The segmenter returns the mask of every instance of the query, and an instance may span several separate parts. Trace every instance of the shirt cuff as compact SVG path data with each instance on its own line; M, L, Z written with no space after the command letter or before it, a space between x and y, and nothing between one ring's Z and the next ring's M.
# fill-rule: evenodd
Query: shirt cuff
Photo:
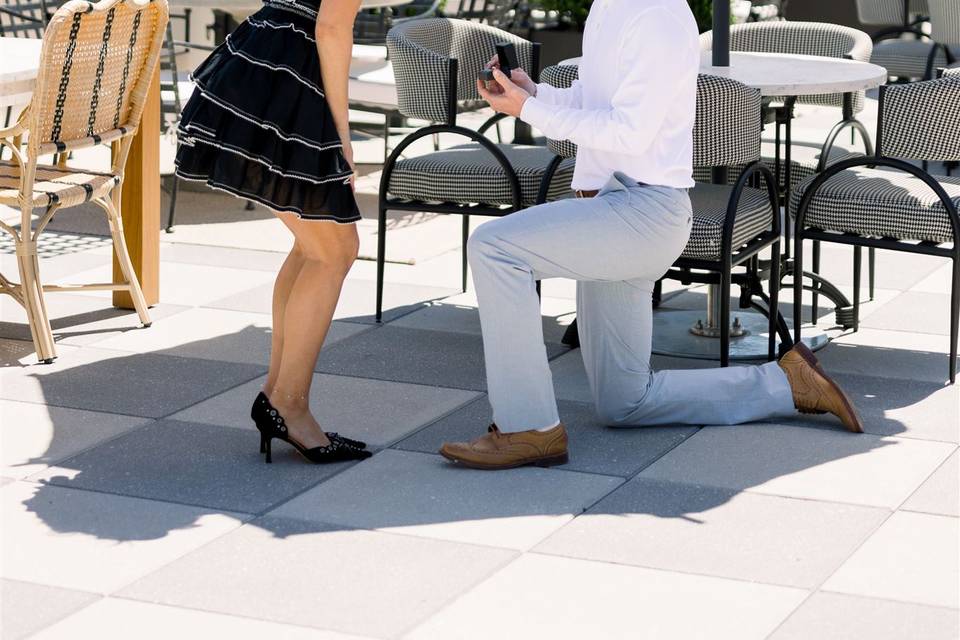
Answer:
M535 97L530 97L525 102L521 110L520 119L549 136L548 130L548 123L552 113L551 107Z

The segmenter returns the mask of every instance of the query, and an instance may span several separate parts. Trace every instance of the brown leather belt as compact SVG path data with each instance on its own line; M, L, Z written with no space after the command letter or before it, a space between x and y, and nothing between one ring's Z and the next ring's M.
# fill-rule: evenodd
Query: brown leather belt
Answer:
M576 190L575 194L577 198L592 198L598 195L599 190Z

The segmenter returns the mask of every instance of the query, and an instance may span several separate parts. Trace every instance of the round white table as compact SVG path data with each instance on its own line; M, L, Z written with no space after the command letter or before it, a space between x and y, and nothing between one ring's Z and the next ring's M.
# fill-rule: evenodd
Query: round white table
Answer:
M815 56L767 53L730 52L730 67L713 67L711 51L701 53L700 73L727 77L759 90L764 97L781 97L790 105L797 97L828 94L849 94L878 87L886 82L887 72L883 67L859 61ZM713 318L719 317L716 309L719 305L719 286L709 285L706 318L703 311L663 311L655 314L653 352L663 355L711 359L719 359L719 339L692 334L691 328L701 322L709 328ZM758 313L739 313L739 320L743 333L739 338L731 335L730 360L764 358L767 352L767 319ZM822 287L822 293L833 300L839 308L849 306L849 301L834 287L815 274L805 274ZM803 341L816 350L830 341L825 333L806 331ZM792 275L792 261L787 261L781 270L784 275ZM787 118L785 142L788 149L790 144L790 122ZM579 65L581 58L572 58L559 64Z
M42 42L36 39L5 37L0 37L0 59L3 63L0 67L0 107L4 108L0 113L0 119L5 115L6 107L26 105L30 99L37 74Z

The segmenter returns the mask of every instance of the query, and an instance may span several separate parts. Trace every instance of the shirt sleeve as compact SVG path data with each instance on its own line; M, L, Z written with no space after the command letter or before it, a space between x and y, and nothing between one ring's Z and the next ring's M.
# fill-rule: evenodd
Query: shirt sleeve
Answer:
M538 84L536 96L539 101L552 106L574 108L582 108L582 85L578 79L568 88L557 88L545 83Z
M675 17L663 8L653 8L641 13L625 28L620 47L623 52L619 69L610 72L621 74L622 78L608 108L592 109L551 104L539 97L526 99L520 118L555 140L568 140L583 147L616 153L639 155L648 148L673 105L673 96L663 90L676 83L678 77L690 76L690 66L699 64L695 56L678 50L676 39L684 36L684 30Z

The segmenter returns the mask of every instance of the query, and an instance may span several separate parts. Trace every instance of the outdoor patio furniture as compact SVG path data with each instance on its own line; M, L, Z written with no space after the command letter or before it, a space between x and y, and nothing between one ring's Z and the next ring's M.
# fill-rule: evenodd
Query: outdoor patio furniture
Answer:
M19 228L0 221L1 228L12 235L16 247L20 284L0 275L0 291L9 294L25 307L38 359L49 364L57 355L43 297L46 291L112 290L129 292L144 327L150 325L150 316L124 239L120 210L120 196L125 164L147 99L148 89L157 64L167 18L166 2L162 0L139 6L130 0L105 0L99 3L69 2L56 11L45 33L40 65L31 103L12 127L0 130L0 143L12 151L14 160L0 163L0 203L18 208L22 214ZM107 214L116 255L124 277L124 282L61 286L40 284L37 241L55 213L88 202L98 204ZM110 143L113 158L109 172L94 172L67 167L66 156L72 150ZM40 165L39 157L54 154L56 164ZM32 226L33 210L44 210Z
M884 39L875 44L872 61L888 70L890 76L903 81L925 80L935 78L937 69L955 64L960 58L960 5L954 0L927 0L929 12L930 36L926 37L923 32L913 27L909 27L887 33ZM893 38L902 33L915 33L918 37L912 38Z
M793 195L796 214L795 258L797 271L802 269L804 240L840 243L854 246L854 319L858 321L860 265L862 246L950 258L953 267L951 304L949 380L953 383L956 377L958 331L960 327L960 216L960 178L934 176L905 160L948 161L960 160L960 74L950 74L940 79L907 85L881 87L875 156L845 160L800 184ZM800 340L801 289L795 290L795 339Z
M47 21L47 4L45 0L1 0L0 5L0 37L42 38ZM13 116L13 105L8 105L4 111L3 127L9 127ZM4 157L0 148L0 158Z
M689 241L682 255L664 277L685 283L719 284L719 300L709 300L707 305L716 305L720 344L720 364L727 367L730 359L731 317L730 304L731 286L736 283L741 289L741 306L757 308L769 316L768 360L775 359L778 324L778 305L781 223L778 191L774 174L761 158L761 97L759 92L731 79L701 74L698 79L696 120L694 128L694 165L698 167L743 167L733 185L700 183L689 191L693 208L693 225ZM772 249L769 296L764 294L759 266L759 254L767 249ZM764 189L748 186L757 179L763 180ZM734 268L744 266L743 272L734 273ZM763 304L753 301L754 296L759 296Z
M458 112L462 104L480 101L476 85L477 74L494 54L496 42L515 43L520 63L537 79L539 46L496 28L470 21L450 19L428 19L404 24L391 30L388 40L391 58L395 64L400 113L404 116L443 124L427 126L407 136L395 149L384 166L380 185L378 246L377 319L381 319L387 224L387 212L391 210L463 215L462 289L466 290L467 278L466 246L470 215L504 216L543 201L541 183L556 156L546 147L494 143L485 137L485 127L477 131L457 125ZM471 143L417 157L404 158L403 154L414 142L441 134L462 136ZM558 169L546 197L559 197L568 193L574 163L571 158Z
M929 19L929 11L927 0L855 0L858 20L863 26L877 26L883 28L872 34L874 41L879 41L886 38L899 36L905 33L911 32L919 36L922 32L920 26Z

